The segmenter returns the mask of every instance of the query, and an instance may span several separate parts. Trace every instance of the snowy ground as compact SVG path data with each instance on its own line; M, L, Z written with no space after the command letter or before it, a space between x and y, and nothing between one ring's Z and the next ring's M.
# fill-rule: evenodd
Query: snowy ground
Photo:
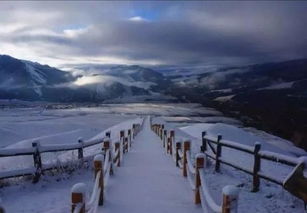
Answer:
M195 143L194 152L199 151L201 131L206 131L213 136L220 133L227 139L252 144L257 141L263 142L268 149L295 156L303 156L307 153L298 148L293 147L290 142L257 130L249 128L241 128L241 123L233 119L224 117L220 112L210 108L204 108L197 104L106 104L99 107L63 109L57 109L47 110L43 107L21 108L5 108L0 110L0 125L1 147L12 148L29 147L33 141L39 140L43 144L75 143L80 136L86 139L104 136L106 130L112 126L111 131L115 132L130 125L134 122L139 122L138 116L149 114L167 120L172 128L180 127L179 135L183 138L190 138ZM72 173L52 176L48 175L43 177L39 183L34 185L29 181L17 179L10 181L11 186L5 187L0 190L0 195L8 212L67 212L69 207L69 192L72 185L77 182L92 182L92 170L85 168ZM226 184L241 184L243 198L239 203L242 213L251 212L277 213L282 212L303 213L303 203L296 199L280 187L262 180L260 193L250 193L250 177L240 172L223 166L221 175L208 171L207 177L216 200L220 201L220 189ZM31 157L27 161L16 158L0 158L0 169L6 170L13 165L17 167L25 167L33 163ZM251 211L250 206L252 202L255 211ZM95 153L97 147L88 150ZM288 170L283 170L282 174L287 175ZM60 153L56 158L67 154ZM145 134L144 141L148 141Z

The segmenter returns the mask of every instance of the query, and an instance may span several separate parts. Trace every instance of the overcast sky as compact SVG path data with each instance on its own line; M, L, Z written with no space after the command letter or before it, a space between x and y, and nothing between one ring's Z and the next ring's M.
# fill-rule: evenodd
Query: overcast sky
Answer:
M257 63L259 62L284 60L307 57L307 2L301 1L258 1L250 2L236 1L206 1L194 2L175 1L171 2L163 1L148 2L142 1L129 2L125 1L114 2L108 1L83 2L79 1L67 2L40 2L36 1L28 2L17 1L9 2L0 1L0 54L7 54L19 58L60 67L64 64L98 63L155 65L164 64L172 64L176 65Z

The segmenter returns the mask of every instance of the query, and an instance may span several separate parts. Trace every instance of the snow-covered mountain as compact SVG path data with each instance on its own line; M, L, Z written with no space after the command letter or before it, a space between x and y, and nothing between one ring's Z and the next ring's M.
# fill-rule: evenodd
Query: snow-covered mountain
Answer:
M296 60L281 62L232 67L226 67L214 69L201 68L196 68L196 72L193 72L189 75L178 75L178 68L172 69L168 69L168 75L171 79L174 87L170 89L172 95L184 100L188 100L194 102L200 102L208 106L214 107L231 116L238 118L246 124L271 132L282 137L294 141L297 145L307 149L307 145L305 142L307 139L307 91L307 59ZM192 71L195 69L191 67Z
M29 61L21 60L5 55L0 55L0 98L7 98L5 99L14 98L27 99L31 100L40 99L43 95L43 91L45 87L53 87L71 81L74 79L70 73L59 70L54 68Z
M72 75L71 72L65 72L58 69L32 62L17 59L3 54L0 58L0 99L11 99L32 100L45 101L68 102L91 102L116 100L116 101L132 99L135 100L150 100L164 98L169 98L162 94L169 82L162 74L150 69L139 66L116 65L112 66L93 65L87 66L81 66L77 68L82 70L82 74Z

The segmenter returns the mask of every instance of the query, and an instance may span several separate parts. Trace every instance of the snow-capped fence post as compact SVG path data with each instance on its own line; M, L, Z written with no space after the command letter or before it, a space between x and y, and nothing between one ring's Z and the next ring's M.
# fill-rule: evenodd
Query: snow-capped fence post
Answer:
M167 130L164 130L163 141L163 147L165 147L165 145L167 138Z
M121 158L120 154L121 156L120 144L121 143L117 142L115 144L115 152L119 153L116 155L119 155L114 157L117 158L117 162L118 160L117 165L119 168L120 166L120 162L121 164L120 160Z
M190 141L185 141L183 145L183 163L182 161L183 165L183 176L186 177L187 177L187 152L190 151Z
M120 133L120 140L125 137L125 130L121 130Z
M207 143L205 142L207 142L205 138L206 132L207 131L203 131L202 134L202 146L200 148L202 153L203 152L204 153L207 149Z
M33 183L37 183L39 180L41 175L42 169L42 164L41 157L39 149L39 144L40 146L39 142L33 142L32 145L33 149L34 147L33 159L34 163L34 167L36 168L35 174L33 179Z
M113 161L110 148L110 141L109 137L107 141L106 139L103 144L104 144L104 149L106 154L108 150L110 152L109 155L109 159L106 159L106 156L105 159L105 160L110 161L110 175L113 175Z
M83 183L78 183L74 185L71 190L71 203L72 201L71 207L71 211L72 213L76 211L74 210L79 207L79 213L85 213L85 203L86 185Z
M105 155L106 153L110 148L110 142L107 138L103 143L103 150L105 151Z
M162 141L163 137L164 129L164 125L161 125L160 132L160 138Z
M170 139L171 137L170 142L170 151L171 149L170 153L172 156L173 148L173 143L175 143L175 131L174 130L170 130Z
M260 178L258 174L259 170L260 172L261 164L261 155L260 157L259 152L261 148L261 144L259 143L255 143L254 150L254 160L253 177L253 185L252 192L258 192L259 190L260 182Z
M80 145L80 147L78 149L78 159L83 159L83 140L84 139L80 138L79 137L78 142Z
M136 132L135 128L135 124L132 124L132 137L134 140L135 136L135 130Z
M222 212L223 213L237 213L238 202L239 190L238 188L232 185L228 185L224 187L222 191L223 195Z
M122 151L124 155L125 152L125 139L124 141L125 136L125 132L126 131L122 130L120 132L120 141L122 149L121 151Z
M179 151L181 148L181 143L180 142L176 142L176 166L179 167L179 159L180 161Z
M131 129L128 129L128 133L129 141L129 147L131 147L131 139L132 141L131 136Z
M222 150L222 146L220 142L222 138L222 136L220 135L218 135L217 142L216 156L215 171L219 172L220 170L220 159Z
M128 137L124 137L124 148L125 152L124 150L125 153L128 152L129 148L128 141Z
M204 168L205 162L205 155L203 153L199 153L196 155L195 174L195 195L194 200L195 204L197 204L201 203L201 201L199 187L201 187L200 172L199 170L203 168Z
M99 198L99 205L103 205L104 197L104 165L104 156L100 154L99 154L95 156L94 161L94 168L95 180L97 176L99 172L100 173L99 186L101 188ZM106 160L108 160L107 158Z
M170 155L172 155L172 138L170 137L168 137L168 150Z

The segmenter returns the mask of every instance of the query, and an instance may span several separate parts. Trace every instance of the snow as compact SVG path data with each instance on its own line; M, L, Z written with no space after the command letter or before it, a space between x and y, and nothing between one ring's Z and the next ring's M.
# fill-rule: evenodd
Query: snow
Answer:
M74 185L71 190L71 193L80 193L84 195L85 195L86 191L86 187L87 188L85 184L83 183L78 183Z
M221 96L214 99L215 101L224 102L230 101L235 95L229 95L227 96Z
M104 156L100 154L96 155L95 154L94 161L98 161L103 162L104 160Z
M201 117L199 116L188 116L190 117L182 116L162 116L163 119L168 122L178 123L182 123L184 125L190 125L190 123L222 123L229 124L237 126L242 126L242 123L238 120L236 120L236 119L218 115L216 114L206 114Z
M283 89L287 89L292 88L292 87L295 82L296 81L291 81L293 82L285 82L271 85L271 86L266 87L258 89L259 90L268 90Z
M223 190L222 189L224 195L228 195L232 197L234 197L238 196L240 191L239 188L232 185L228 185L224 187Z

